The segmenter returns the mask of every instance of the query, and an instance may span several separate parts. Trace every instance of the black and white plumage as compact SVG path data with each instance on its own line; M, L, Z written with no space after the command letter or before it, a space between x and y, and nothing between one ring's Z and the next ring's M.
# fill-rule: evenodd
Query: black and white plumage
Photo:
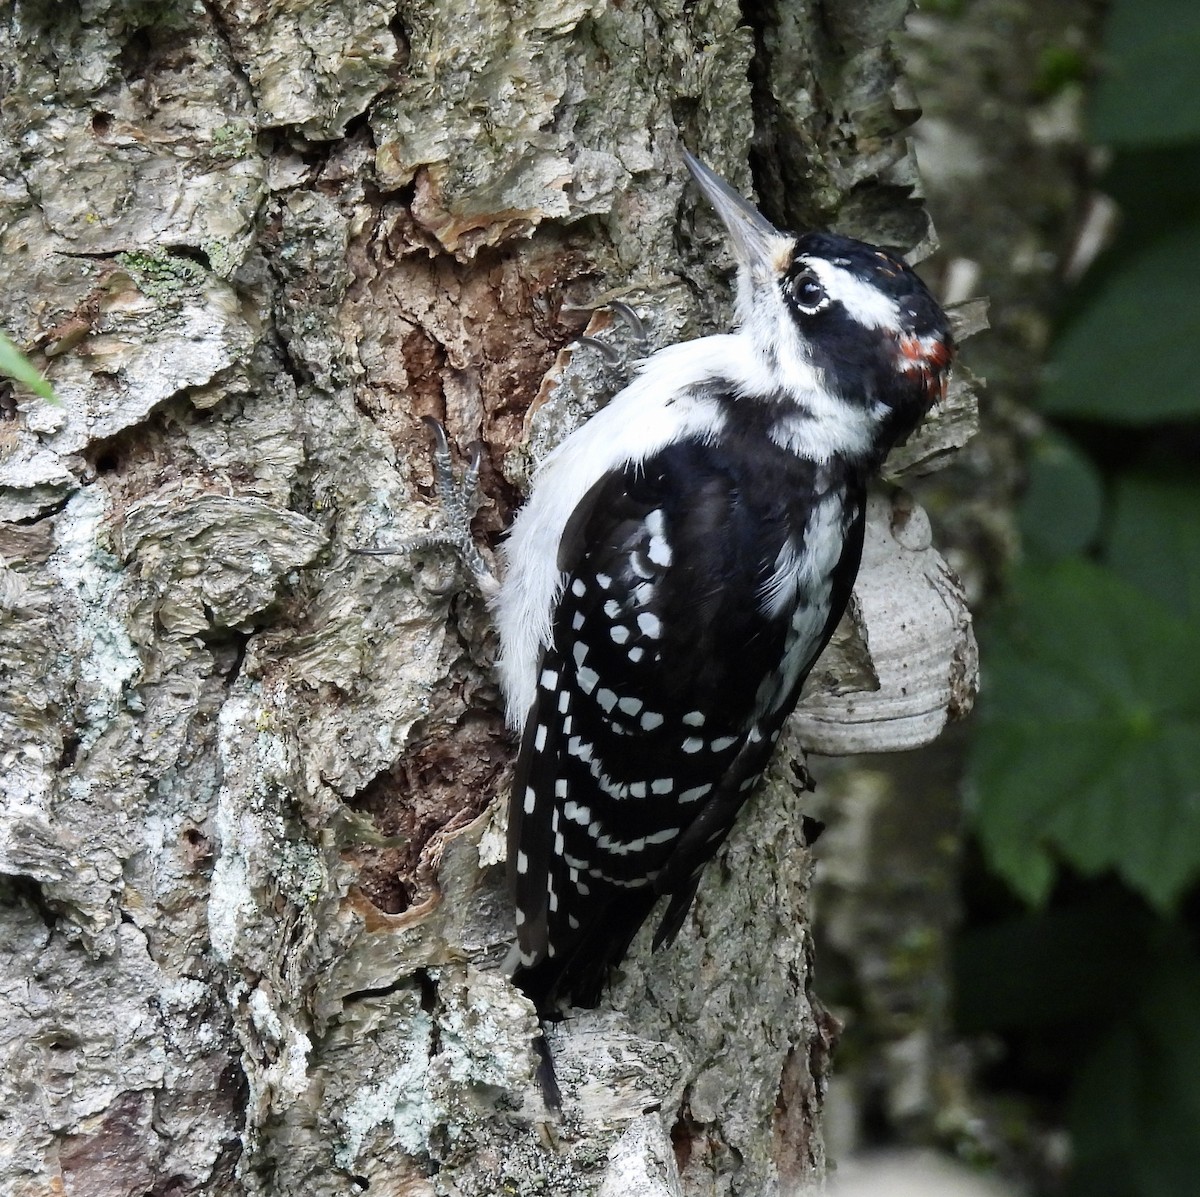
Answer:
M510 722L522 734L509 823L509 873L515 900L520 961L514 978L546 1016L564 1004L591 1005L659 897L670 898L654 942L670 941L681 926L700 877L767 763L805 679L846 607L861 557L866 483L893 444L907 436L944 391L953 346L946 317L916 275L897 257L873 246L833 234L782 234L706 167L688 157L688 166L729 230L739 263L737 331L673 346L651 356L633 382L547 458L506 543L507 573L497 601L501 675Z

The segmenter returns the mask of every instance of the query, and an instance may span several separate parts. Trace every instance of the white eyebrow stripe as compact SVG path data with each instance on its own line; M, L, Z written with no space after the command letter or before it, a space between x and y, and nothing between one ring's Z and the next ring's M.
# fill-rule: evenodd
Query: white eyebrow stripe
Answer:
M831 299L842 304L848 315L865 327L887 329L899 333L902 329L899 305L880 291L844 269L825 259L803 255L800 260L816 274Z

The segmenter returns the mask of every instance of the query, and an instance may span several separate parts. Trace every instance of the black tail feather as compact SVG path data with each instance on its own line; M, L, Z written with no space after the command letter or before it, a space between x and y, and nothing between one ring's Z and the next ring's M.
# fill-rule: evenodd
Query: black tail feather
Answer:
M543 1028L533 1041L534 1049L538 1059L536 1077L545 1106L550 1113L557 1114L561 1112L562 1102L561 1092L558 1084L553 1060Z

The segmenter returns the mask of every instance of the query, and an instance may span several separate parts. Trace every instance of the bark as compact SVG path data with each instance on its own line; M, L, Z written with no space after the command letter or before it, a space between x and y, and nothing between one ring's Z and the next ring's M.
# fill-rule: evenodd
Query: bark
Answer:
M929 240L903 129L912 120L889 44L906 6L894 0L792 6L565 1L535 5L232 0L17 2L3 19L2 250L10 278L0 323L48 371L61 407L17 395L0 426L0 732L4 801L0 817L0 1157L6 1194L529 1193L751 1194L802 1189L822 1175L821 1107L833 1027L813 998L801 742L893 748L924 740L971 701L974 652L961 598L911 504L880 497L872 535L875 563L809 709L706 880L679 945L654 960L640 941L604 1009L574 1018L553 1036L567 1103L561 1124L547 1128L532 1085L532 1009L495 968L511 934L499 869L509 745L488 666L494 646L485 609L437 549L383 560L349 550L417 537L437 522L422 415L441 417L458 445L484 444L481 536L502 529L537 459L615 386L600 356L568 348L582 331L613 337L606 299L636 304L657 346L723 325L731 298L719 228L685 187L680 138L746 191L751 146L769 215L784 223L827 224L907 249ZM954 405L895 468L930 469L970 432L972 399L960 385ZM905 655L924 663L894 738L882 733ZM928 592L927 616L895 596Z

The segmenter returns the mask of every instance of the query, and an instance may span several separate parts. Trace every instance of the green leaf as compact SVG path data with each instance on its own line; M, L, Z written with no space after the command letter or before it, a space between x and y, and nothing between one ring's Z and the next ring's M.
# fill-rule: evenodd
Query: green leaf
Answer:
M1102 512L1103 492L1101 480L1095 466L1070 440L1055 433L1048 433L1033 444L1029 459L1027 488L1018 514L1022 543L1032 552L1049 557L1059 557L1078 552L1091 545L1098 532Z
M1105 420L1123 424L1141 424L1200 415L1200 373L1196 368L1195 348L1200 339L1200 223L1191 222L1175 228L1103 278L1091 303L1071 322L1055 348L1041 399L1042 408L1052 415Z
M1113 869L1160 910L1170 909L1200 872L1200 673L1200 631L1109 571L1084 561L1070 560L1026 567L1013 579L1012 608L984 650L985 672L981 719L972 753L973 819L992 865L1029 901L1043 900L1053 881L1055 859L1065 860L1087 875Z
M1129 582L1157 598L1183 619L1200 619L1200 485L1185 479L1154 478L1135 475L1120 478L1116 490L1112 528L1108 534L1105 556L1111 569Z
M1200 140L1177 146L1125 149L1116 152L1099 185L1118 205L1122 221L1118 243L1114 248L1113 263L1120 264L1120 255L1140 250L1164 235L1169 228L1194 222L1197 218L1197 198L1200 194ZM1090 290L1092 275L1084 289Z
M1095 139L1118 145L1145 145L1179 142L1200 136L1200 91L1197 87L1197 65L1200 61L1200 7L1195 0L1116 0L1111 10L1106 31L1104 69L1093 98L1092 128Z
M0 375L10 377L42 398L52 403L60 403L51 386L32 365L14 343L4 334L0 332Z

